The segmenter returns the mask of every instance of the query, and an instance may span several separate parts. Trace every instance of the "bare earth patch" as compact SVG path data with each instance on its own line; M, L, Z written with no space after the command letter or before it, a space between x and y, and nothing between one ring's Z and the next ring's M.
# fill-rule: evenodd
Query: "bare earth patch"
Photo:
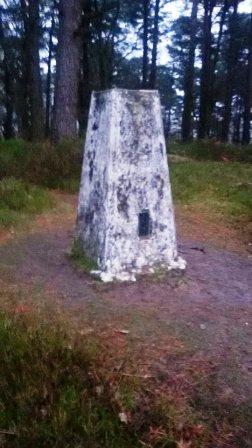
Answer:
M76 196L53 193L59 202L56 209L37 218L28 231L7 239L0 240L0 274L3 283L20 285L31 293L41 291L74 320L83 332L97 333L103 338L105 346L116 352L130 350L138 368L123 373L147 380L153 378L156 394L170 394L180 400L188 394L199 403L199 409L214 406L218 398L228 412L233 406L242 406L252 392L252 355L251 351L252 329L252 304L251 300L252 282L252 261L241 231L197 207L177 207L176 212L178 226L179 250L188 263L186 274L169 273L170 275L140 278L138 283L105 285L97 282L85 273L75 270L66 254L72 243L77 200ZM220 426L215 432L216 441L214 447L234 447L229 429ZM204 396L204 387L214 384L211 396ZM201 390L201 399L196 393ZM236 428L234 433L243 431ZM206 401L201 401L203 395Z
M202 244L210 245L217 248L221 248L247 255L250 251L250 246L252 234L252 223L247 223L240 222L235 225L227 218L204 206L204 204L195 203L190 205L180 205L176 207L177 226L178 234L183 236L183 238L200 242Z

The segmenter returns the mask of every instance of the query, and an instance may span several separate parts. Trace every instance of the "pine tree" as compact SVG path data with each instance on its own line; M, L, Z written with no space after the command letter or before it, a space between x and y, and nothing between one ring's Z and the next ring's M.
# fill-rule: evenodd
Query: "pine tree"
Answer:
M78 104L78 89L80 58L80 45L82 6L82 0L61 0L59 7L59 30L57 56L56 76L55 87L54 115L53 122L53 140L57 141L64 138L75 138L77 134Z
M185 72L184 85L184 99L183 103L182 126L182 138L185 142L193 137L192 132L192 117L194 105L194 91L195 53L197 42L197 29L198 25L197 22L198 0L193 0L192 5L191 17L190 22L190 42L188 56L188 60L186 64Z

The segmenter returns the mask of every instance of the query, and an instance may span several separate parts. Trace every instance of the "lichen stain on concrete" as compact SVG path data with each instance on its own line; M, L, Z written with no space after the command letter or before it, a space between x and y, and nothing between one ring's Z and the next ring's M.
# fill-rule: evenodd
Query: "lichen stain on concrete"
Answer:
M143 272L152 272L157 268L185 268L185 261L178 257L172 201L161 113L160 99L157 91L132 91L115 89L110 91L94 93L92 97L80 189L76 235L86 254L98 264L100 278L105 281L118 280L135 280L136 274ZM139 237L139 214L148 209L152 226L151 234L146 238Z
M129 208L129 204L128 203L130 199L131 187L131 182L128 177L129 176L121 175L118 180L117 195L117 199L118 203L117 208L119 212L124 214L125 219L129 220L129 216L128 212Z

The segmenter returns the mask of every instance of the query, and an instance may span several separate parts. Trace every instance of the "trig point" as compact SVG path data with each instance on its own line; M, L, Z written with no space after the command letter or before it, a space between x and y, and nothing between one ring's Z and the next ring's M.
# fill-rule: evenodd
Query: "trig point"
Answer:
M158 269L185 268L185 261L178 257L172 200L166 150L161 113L160 97L157 91L137 91L112 89L108 91L93 93L91 103L85 149L79 199L76 238L85 255L97 264L97 274L103 281L122 280L135 280L136 274L151 273Z

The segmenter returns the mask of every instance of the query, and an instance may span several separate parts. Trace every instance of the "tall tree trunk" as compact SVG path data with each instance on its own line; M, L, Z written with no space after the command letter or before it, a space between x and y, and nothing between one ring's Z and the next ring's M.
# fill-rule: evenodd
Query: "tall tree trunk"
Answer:
M53 139L57 141L63 138L72 138L76 137L77 133L78 105L78 85L79 75L80 53L80 30L81 24L82 0L61 0L60 4L59 17L60 22L59 27L59 33L57 57L56 76L55 93L54 110Z
M42 82L40 68L39 43L40 31L39 0L30 0L29 3L30 33L29 31L30 39L30 52L31 58L30 62L31 78L31 125L32 123L31 130L32 134L31 135L32 140L41 139L44 137L44 114L43 105Z
M53 46L53 38L55 30L55 14L56 2L54 1L51 20L51 25L49 35L48 52L47 69L46 90L46 106L45 127L45 133L46 137L49 137L50 133L51 125L51 94L52 68Z
M3 127L3 134L5 139L10 139L14 137L15 135L14 127L13 123L14 107L14 94L13 83L12 74L9 69L4 67L4 83L5 97L4 101L5 109L5 117ZM5 66L5 61L3 65Z
M247 64L246 85L244 96L244 108L243 123L242 144L250 144L250 134L251 122L252 114L251 116L252 98L252 13L251 15L250 27L249 42L249 48Z
M89 0L84 3L84 10L82 32L82 55L79 76L80 76L79 89L78 115L79 117L79 134L81 137L84 133L87 123L88 118L89 106L91 94L91 84L90 61L90 56L92 44L91 24L92 6L91 0Z
M8 46L6 43L2 21L1 9L0 12L0 46L2 47L3 55L3 59L2 63L3 73L4 98L5 116L3 126L3 134L5 139L9 139L14 137L13 115L14 111L14 106L13 108L14 100L13 77L11 72L10 63L10 56Z
M82 45L82 56L80 72L79 91L78 113L79 129L79 134L81 137L84 133L86 127L88 116L90 98L91 94L90 81L90 68L89 45L85 38Z
M109 36L110 44L110 63L111 67L109 73L109 79L108 79L110 88L113 84L114 74L115 54L115 40L117 28L117 25L120 13L121 5L121 0L117 0L115 6L115 13L114 18L111 25L111 28Z
M202 60L201 78L200 91L200 104L199 121L198 138L202 139L208 137L210 129L211 107L211 94L212 66L212 35L211 31L212 27L212 17L213 9L215 5L215 0L204 0L204 10L203 33Z
M29 121L29 128L28 137L32 140L38 140L43 138L44 134L44 115L43 108L42 85L40 66L39 46L40 30L40 23L39 8L40 0L28 0L30 1L21 0L21 8L24 26L24 44L23 48L24 66L24 86L26 98L26 103L28 107ZM27 112L26 111L24 119L26 119Z
M237 21L238 13L237 13L239 0L233 0L233 6L234 10L230 19L229 38L228 59L227 63L226 86L224 105L224 112L222 126L222 131L221 138L224 143L228 140L232 109L232 101L234 85L235 73L237 64L236 25Z
M106 52L107 48L103 39L103 34L102 36L103 28L103 23L102 25L103 17L103 12L100 10L99 5L97 0L94 0L95 20L96 29L98 37L97 41L98 47L97 55L98 57L99 80L99 86L100 90L105 90L107 87L107 81L106 62L107 56Z
M236 144L241 142L240 135L241 122L242 114L242 104L241 99L242 98L238 97L235 102L234 108L235 114L234 112L233 123L233 129L232 142Z
M216 48L214 54L214 67L215 69L219 60L221 44L223 34L223 30L227 13L230 5L231 4L227 1L229 0L224 0L224 3L222 7L221 14L220 23L217 41Z
M157 56L159 37L159 18L160 4L160 0L156 0L155 5L154 23L153 34L153 39L152 56L151 67L149 81L149 86L151 89L155 89L156 85L157 64Z
M148 58L148 50L149 28L149 20L150 4L150 0L142 0L143 2L143 51L142 72L142 88L145 89L148 87L148 67L149 63Z
M30 109L29 86L30 81L29 70L29 59L27 45L28 36L29 28L29 19L27 9L27 5L25 0L20 0L20 7L23 24L24 32L23 30L22 49L22 72L20 80L20 134L22 138L27 139L31 139L31 113Z
M195 71L194 67L195 61L196 39L197 33L197 20L198 4L199 0L193 0L191 15L190 26L190 42L188 58L187 64L185 72L184 85L184 99L183 103L182 124L182 140L186 141L192 138L192 118L194 103L194 75Z
M119 17L121 2L120 0L115 1L113 5L114 12L114 16L110 26L110 31L105 38L104 35L104 28L106 31L106 26L103 22L105 11L106 13L106 8L99 8L97 0L94 0L94 7L96 18L95 22L96 24L96 29L98 37L98 61L100 84L100 89L104 90L112 87L113 82L115 51L115 39L118 19Z
M211 105L210 116L213 117L214 109L215 111L216 99L216 72L220 56L222 38L223 36L223 31L226 18L228 10L230 6L230 4L228 0L224 0L224 3L221 10L221 13L219 29L216 46L214 53L213 64L212 74L211 91ZM213 120L211 120L211 128L213 128Z
M170 106L167 112L166 122L165 131L165 137L168 139L170 137L171 127L171 108Z

